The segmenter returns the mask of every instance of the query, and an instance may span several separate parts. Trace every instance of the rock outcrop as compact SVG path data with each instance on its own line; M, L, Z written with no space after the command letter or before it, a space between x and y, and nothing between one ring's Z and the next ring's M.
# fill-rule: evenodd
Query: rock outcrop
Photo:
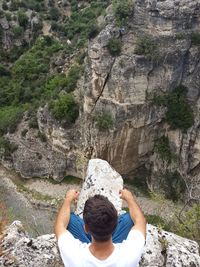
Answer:
M22 225L19 221L15 221L7 228L1 241L1 249L0 266L25 267L63 267L63 265L59 255L54 235L45 235L34 239L29 237L25 231ZM139 267L151 266L154 267L173 267L187 266L200 267L200 261L199 248L196 242L183 238L171 233L163 231L151 225L148 225L147 239L144 254ZM122 187L122 179L119 174L110 167L107 162L100 160L91 160L88 169L88 175L83 186L78 205L77 212L80 212L83 206L82 205L85 200L86 196L101 192L110 198L116 206L120 208L120 201L117 197L117 190ZM106 183L104 175L108 175ZM112 193L107 193L109 188ZM100 189L104 187L104 191ZM86 191L88 188L88 195ZM115 180L115 186L113 183Z

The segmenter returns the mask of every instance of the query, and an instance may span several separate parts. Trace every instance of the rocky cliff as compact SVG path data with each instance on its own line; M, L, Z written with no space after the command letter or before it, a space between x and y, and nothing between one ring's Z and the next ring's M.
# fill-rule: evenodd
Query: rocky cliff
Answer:
M64 175L75 175L83 178L88 159L98 157L106 160L125 176L131 176L141 168L150 171L147 179L149 187L154 188L166 187L166 182L159 178L172 175L177 171L182 183L187 184L192 198L197 198L199 194L200 139L199 126L199 80L199 68L200 48L199 44L200 4L198 0L190 1L179 0L175 1L168 0L162 1L136 0L132 11L126 25L122 27L116 25L111 6L107 10L107 14L104 19L104 27L97 37L89 41L87 55L84 62L85 68L84 76L79 80L74 94L80 105L79 117L73 126L63 128L59 123L52 118L47 106L41 107L38 111L37 116L40 132L46 136L48 142L35 141L35 135L30 132L22 138L20 134L27 121L22 121L15 134L9 134L8 138L19 147L13 154L13 167L25 177L52 177L58 180L62 179ZM189 115L193 114L193 118L186 127L183 121L189 117L184 112L177 115L177 110L171 117L171 126L166 105L156 104L155 98L163 96L167 99L177 88L186 88L187 93L181 92L178 99L179 106L190 106ZM120 44L120 52L115 56L108 50L109 42L114 39ZM159 142L163 137L168 141L163 144ZM176 116L179 116L178 123L173 121ZM155 149L155 144L158 139L158 150ZM167 100L169 105L175 102ZM166 160L166 150L169 156Z
M41 267L39 266L48 267L59 267L63 266L62 262L59 255L54 235L47 235L38 237L34 239L28 236L22 225L19 221L15 221L8 227L1 238L0 266L27 267ZM140 263L140 267L150 266L155 267L170 267L187 266L200 267L200 261L199 248L196 242L183 238L171 233L166 232L151 225L148 225L147 239L143 256ZM89 161L87 173L80 196L77 209L77 213L81 213L85 201L88 197L98 193L108 196L117 208L119 213L121 212L121 207L122 203L119 197L118 190L123 187L123 181L121 176L105 161L96 159Z

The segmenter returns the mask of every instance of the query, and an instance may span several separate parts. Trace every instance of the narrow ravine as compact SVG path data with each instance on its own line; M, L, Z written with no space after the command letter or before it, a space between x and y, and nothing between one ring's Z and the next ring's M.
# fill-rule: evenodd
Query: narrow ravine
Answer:
M53 223L55 219L55 212L50 209L39 209L34 207L23 194L17 191L17 187L13 182L11 178L12 174L8 171L2 167L0 167L0 202L4 204L8 216L8 220L10 223L15 220L19 220L23 222L25 230L29 232L31 236L35 237L43 234L52 233L53 229ZM1 218L1 212L0 214L0 220Z

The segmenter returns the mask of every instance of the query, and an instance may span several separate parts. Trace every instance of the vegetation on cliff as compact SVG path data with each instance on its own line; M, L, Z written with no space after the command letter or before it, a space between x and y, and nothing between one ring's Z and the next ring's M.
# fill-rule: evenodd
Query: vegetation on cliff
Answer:
M173 91L171 93L160 96L155 96L153 100L154 104L163 106L167 107L166 117L166 121L168 122L172 129L180 129L184 132L185 132L193 125L194 121L194 116L193 111L187 99L187 88L182 85L180 85Z
M0 57L1 61L0 68L0 135L2 136L7 132L13 132L22 117L24 111L31 113L29 126L35 128L36 122L35 110L41 105L44 105L49 102L53 116L58 120L73 123L79 114L79 107L72 95L66 95L62 94L73 92L83 71L84 48L87 43L88 38L93 38L99 31L97 24L97 18L103 13L105 9L111 2L107 0L99 1L85 1L80 4L78 1L74 0L69 3L58 3L52 0L46 2L39 0L31 0L23 1L12 0L10 1L3 1L0 16L4 24L0 24ZM12 41L7 48L5 42L5 32ZM43 29L45 24L52 26L47 32ZM65 66L67 57L70 61L71 68ZM60 63L56 63L57 58L60 58Z

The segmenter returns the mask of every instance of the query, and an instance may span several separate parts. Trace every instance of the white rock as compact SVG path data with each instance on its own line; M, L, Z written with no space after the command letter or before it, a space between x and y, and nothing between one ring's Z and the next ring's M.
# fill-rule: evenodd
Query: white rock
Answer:
M123 187L123 180L119 173L116 172L108 163L109 162L99 159L91 159L89 162L86 177L82 188L77 206L77 208L76 213L80 215L81 215L84 207L85 201L90 197L95 195L96 194L101 194L107 197L114 205L119 213L121 210L122 205L122 201L119 197L119 192Z

